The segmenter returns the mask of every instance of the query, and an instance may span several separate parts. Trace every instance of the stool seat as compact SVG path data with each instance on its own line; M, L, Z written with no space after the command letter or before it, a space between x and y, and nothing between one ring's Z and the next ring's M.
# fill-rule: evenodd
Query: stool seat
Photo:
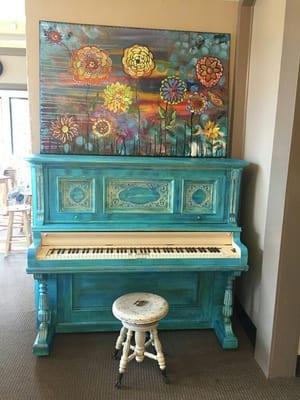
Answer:
M130 293L122 296L117 299L113 304L112 310L115 317L123 322L136 325L146 325L160 320L167 315L168 311L168 304L166 300L160 296L153 294L140 292L142 293Z

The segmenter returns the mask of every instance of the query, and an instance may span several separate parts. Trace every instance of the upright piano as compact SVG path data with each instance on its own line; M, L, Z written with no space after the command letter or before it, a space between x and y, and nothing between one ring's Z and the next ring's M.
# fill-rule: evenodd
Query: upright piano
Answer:
M241 175L248 162L231 159L167 158L140 157L35 155L29 158L32 170L33 214L33 243L28 252L27 272L33 275L35 282L36 316L37 335L33 345L33 353L39 356L48 355L54 333L105 331L118 330L120 323L112 316L111 305L116 298L128 292L143 291L155 293L164 296L170 305L170 313L160 324L161 329L214 329L221 346L225 349L237 348L238 342L232 330L231 318L233 306L232 289L234 279L247 269L247 250L240 240L241 229L237 224Z

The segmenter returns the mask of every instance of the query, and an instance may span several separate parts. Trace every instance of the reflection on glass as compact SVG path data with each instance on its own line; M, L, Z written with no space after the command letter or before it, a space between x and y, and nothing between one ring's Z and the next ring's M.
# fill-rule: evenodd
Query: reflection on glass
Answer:
M29 115L28 98L10 98L11 125L12 139L12 150L15 157L23 157L30 152L30 140Z

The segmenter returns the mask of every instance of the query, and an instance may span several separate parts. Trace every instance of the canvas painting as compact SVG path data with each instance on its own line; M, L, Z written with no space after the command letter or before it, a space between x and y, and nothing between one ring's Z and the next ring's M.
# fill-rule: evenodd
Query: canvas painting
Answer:
M50 22L42 21L40 25L40 105L41 153L176 157L225 157L227 152L228 130L228 88L230 35L225 33L188 32L183 31L102 26Z

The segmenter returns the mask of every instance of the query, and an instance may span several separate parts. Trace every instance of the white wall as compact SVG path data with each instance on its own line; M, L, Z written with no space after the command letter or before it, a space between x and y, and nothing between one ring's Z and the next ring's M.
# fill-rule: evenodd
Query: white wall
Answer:
M15 89L16 85L26 85L27 83L26 63L26 59L25 55L1 55L1 52L5 52L5 49L1 49L0 56L0 60L3 65L3 73L0 77L0 88L2 84L6 86L12 85Z

